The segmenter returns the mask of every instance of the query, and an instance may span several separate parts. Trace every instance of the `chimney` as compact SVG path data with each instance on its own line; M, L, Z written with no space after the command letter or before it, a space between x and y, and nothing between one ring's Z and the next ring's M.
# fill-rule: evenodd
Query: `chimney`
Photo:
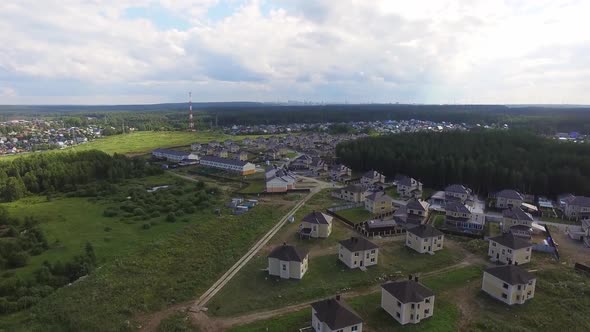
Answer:
M283 242L283 246L286 246L288 244L285 242Z
M410 274L409 276L408 274L408 280L412 280L413 278L414 277Z
M336 295L335 299L338 301L340 301L341 297L339 294L337 295Z
M419 276L417 275L414 276L414 281L417 282L419 281Z

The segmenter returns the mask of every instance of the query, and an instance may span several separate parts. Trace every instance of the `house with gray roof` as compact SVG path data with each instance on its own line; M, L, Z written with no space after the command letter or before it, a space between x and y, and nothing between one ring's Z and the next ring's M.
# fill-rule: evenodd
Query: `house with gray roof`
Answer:
M359 184L352 184L343 188L339 188L332 191L332 197L344 200L349 202L360 203L364 202L366 197L368 193L365 187Z
M272 276L277 276L283 279L301 279L308 269L308 252L305 250L297 248L295 246L284 244L273 249L271 253L268 256L268 273Z
M363 321L359 315L343 301L338 294L336 297L323 300L312 303L312 327L315 332L362 332L363 326Z
M467 187L463 185L457 184L453 184L446 187L444 191L445 193L445 199L447 202L452 201L458 201L464 204L469 200L473 200L472 194L472 190Z
M368 266L376 265L378 262L378 246L372 242L362 237L351 237L339 242L339 251L338 256L339 260L352 269L357 268L363 269Z
M531 261L532 247L531 242L521 237L516 236L512 233L505 233L499 236L490 238L489 243L488 255L491 261L507 264L515 264L519 265L527 263Z
M411 198L409 197L417 198L421 198L422 194L422 188L423 184L419 181L413 178L406 176L396 176L397 191L400 196L404 198Z
M482 286L482 290L492 297L509 305L518 304L523 304L534 297L536 282L535 276L518 266L512 265L505 265L507 266L492 267L485 270L483 275Z
M443 233L430 225L426 224L421 224L416 226L407 228L406 235L406 240L405 242L406 246L420 253L425 253L434 254L434 252L443 249L444 235Z
M409 280L385 283L381 287L381 307L390 315L402 325L409 324L417 324L422 320L431 317L434 312L434 304L435 296L434 292L420 283L417 277L413 278L410 275Z
M577 220L581 220L590 219L590 197L580 196L573 196L570 198L565 200L565 205L563 211L565 216L570 219Z
M525 226L530 229L534 220L531 214L526 212L520 207L513 207L503 210L502 215L502 232L509 232L515 226ZM529 231L528 237L530 237L530 233Z
M301 237L306 238L327 238L331 234L332 228L332 223L333 217L322 212L314 211L303 218L301 223L299 232Z
M520 193L515 190L505 189L507 190L502 190L495 194L495 207L499 209L505 209L513 207L520 207L524 201L524 196Z

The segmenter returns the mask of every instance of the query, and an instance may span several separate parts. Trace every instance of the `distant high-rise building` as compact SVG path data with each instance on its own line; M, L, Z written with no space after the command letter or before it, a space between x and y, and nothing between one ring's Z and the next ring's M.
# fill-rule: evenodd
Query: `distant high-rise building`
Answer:
M189 131L195 131L194 120L193 120L192 101L192 92L189 92L189 126L188 124Z

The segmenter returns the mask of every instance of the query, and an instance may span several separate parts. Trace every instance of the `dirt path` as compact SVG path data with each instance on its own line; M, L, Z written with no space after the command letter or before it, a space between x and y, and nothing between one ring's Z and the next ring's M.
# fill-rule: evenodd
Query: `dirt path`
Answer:
M222 317L216 318L208 317L206 324L214 326L219 330L210 330L216 332L225 330L233 327L240 326L262 320L265 320L282 315L298 311L309 307L310 304L321 299L314 299L297 304L267 311L256 312L234 317ZM441 274L475 264L470 260L464 260L462 262L437 270L422 274L421 277L427 277ZM380 291L381 285L379 284L358 290L347 292L340 294L344 298L352 298L360 296L372 294ZM203 324L203 317L196 317L191 313L191 319L195 325Z

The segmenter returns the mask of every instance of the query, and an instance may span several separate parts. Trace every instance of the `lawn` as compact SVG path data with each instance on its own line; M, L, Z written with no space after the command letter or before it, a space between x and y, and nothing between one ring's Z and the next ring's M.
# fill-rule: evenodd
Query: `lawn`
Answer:
M391 186L385 189L385 193L391 197L391 198L395 199L399 199L400 196L398 192L397 191L397 187L395 186Z
M267 265L267 257L262 255L252 261L231 281L213 299L208 305L209 314L220 316L229 316L251 311L281 307L328 296L350 289L356 289L371 286L381 283L384 278L404 278L408 273L425 272L436 270L456 263L464 257L458 252L446 248L433 256L418 254L405 247L402 242L391 242L381 246L378 265L371 267L365 272L358 269L350 269L338 260L336 253L320 256L311 256L308 271L302 280L282 280L269 276L264 270Z
M61 222L65 224L56 227L56 231L63 232L58 235L63 243L83 243L86 237L96 237L100 245L95 246L99 257L104 263L89 276L68 287L61 288L40 302L24 314L10 316L0 324L0 330L40 330L105 331L126 330L133 327L132 318L136 312L148 312L176 303L195 298L205 290L284 214L298 201L288 197L273 197L264 200L253 210L241 216L226 214L217 217L213 212L213 208L200 211L194 215L188 223L178 222L173 225L162 224L152 228L147 232L153 232L153 237L135 232L136 225L129 225L130 229L118 231L113 226L111 241L102 241L103 225L113 221L104 220L95 215L102 212L102 208L93 209L91 205L81 205L75 215L64 215L64 211L59 212L65 217L63 221L52 222L47 225ZM84 202L66 199L70 207ZM66 204L57 199L50 203ZM45 210L40 204L38 211ZM62 219L58 214L56 220Z
M363 207L358 207L354 208L337 211L336 213L341 216L347 219L356 224L357 223L361 223L361 222L369 220L372 216L372 214Z
M372 331L456 331L460 317L460 313L453 300L452 295L448 291L462 286L467 282L481 277L481 267L465 267L447 273L424 278L423 283L436 292L434 315L417 325L411 325L401 326L379 306L381 295L380 290L371 294L351 298L344 300L363 318L364 328ZM272 332L287 331L296 331L300 328L310 325L311 317L311 310L307 308L299 311L274 318L269 320L261 321L231 329L230 332L243 332L266 331Z

